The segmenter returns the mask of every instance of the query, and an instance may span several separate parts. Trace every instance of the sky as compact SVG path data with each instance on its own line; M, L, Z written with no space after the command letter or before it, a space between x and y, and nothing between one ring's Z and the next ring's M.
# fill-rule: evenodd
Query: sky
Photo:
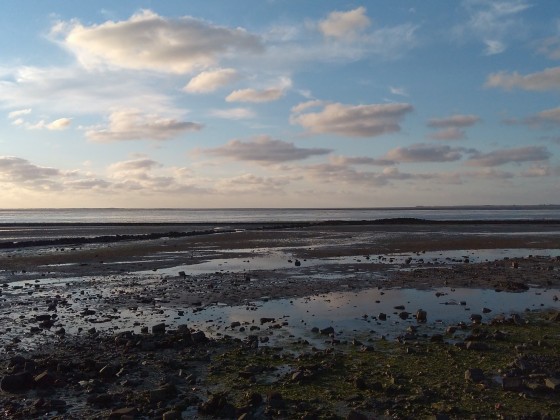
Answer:
M77 2L73 0L1 2L0 6L0 208L90 207L191 208L320 207L360 207L560 204L560 4L557 0L305 1L297 0L113 1Z

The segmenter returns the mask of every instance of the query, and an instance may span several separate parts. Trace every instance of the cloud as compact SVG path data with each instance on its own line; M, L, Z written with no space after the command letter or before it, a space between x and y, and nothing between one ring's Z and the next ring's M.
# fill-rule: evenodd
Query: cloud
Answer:
M170 139L188 131L199 131L203 126L196 123L161 117L156 115L150 115L144 114L136 110L121 110L110 113L108 127L100 128L91 128L86 131L86 136L89 140L97 142L107 142L144 139L161 141Z
M366 15L366 11L365 7L358 7L358 8L345 12L336 11L330 13L326 19L319 22L318 26L321 33L326 37L330 37L340 39L354 38L357 34L361 32L371 25L371 21Z
M526 31L525 25L519 16L523 12L532 6L524 0L464 0L462 3L468 14L468 20L464 23L455 27L453 32L460 38L473 38L478 40L485 44L484 55L494 55L504 52L507 48L507 43L513 39L522 37Z
M460 160L465 152L469 151L463 148L454 148L444 145L416 144L409 147L400 147L390 150L384 157L384 159L397 162L448 162Z
M290 123L300 125L312 133L329 133L354 137L372 137L393 132L397 132L401 130L400 123L405 115L413 110L412 105L404 103L360 105L347 105L339 103L325 104L320 112L294 113L290 119Z
M480 121L480 117L473 115L466 115L456 114L451 116L443 118L436 118L429 120L427 125L432 128L443 128L464 127L468 127L473 125Z
M76 56L80 63L88 69L113 67L137 70L148 70L161 72L182 74L214 66L225 56L262 53L264 49L260 38L240 28L233 29L215 25L205 21L186 16L178 19L167 19L149 10L142 10L125 21L108 21L102 24L88 26L76 21L58 23L52 29L53 36L62 37L61 43Z
M553 36L555 37L550 37L543 40L538 44L537 51L540 54L544 55L550 59L556 60L560 60L560 36Z
M488 76L484 86L490 88L501 88L507 90L511 90L515 88L530 91L547 91L560 89L560 67L556 67L552 68L548 68L541 72L538 72L525 75L521 75L516 72L511 73L503 71L497 73L493 73Z
M553 172L549 166L541 165L536 165L538 166L533 166L529 168L521 173L522 176L531 178L538 177L544 177L552 175Z
M254 118L256 115L254 111L250 109L246 108L233 108L229 109L217 109L210 111L210 115L221 118L234 120L247 119Z
M28 129L45 129L54 131L58 131L63 130L69 127L72 121L72 118L60 118L50 122L46 122L44 119L36 123L30 123L24 120L22 117L30 114L32 110L29 108L27 109L13 111L8 114L8 118L12 120L12 124L18 126L22 126Z
M286 90L289 89L292 85L291 79L285 77L280 79L276 86L275 86L261 90L251 88L236 90L231 93L225 98L227 102L247 102L258 103L269 102L277 100L284 96Z
M28 109L25 109L13 111L8 114L8 118L13 120L22 117L22 116L30 114L32 110L31 108L26 108Z
M490 167L503 165L508 163L539 162L547 160L553 155L544 147L536 146L523 147L497 150L485 154L479 153L470 158L466 163L471 166Z
M269 177L264 177L251 174L242 174L242 175L221 179L216 182L215 187L217 192L228 195L232 194L248 194L252 193L267 194L274 194L283 193L283 188L290 183L294 178L285 176Z
M429 137L435 140L457 140L464 139L466 135L464 128L471 126L477 123L481 119L475 115L466 115L457 114L443 118L435 118L428 121L427 126L432 128L440 129Z
M461 140L466 138L466 134L465 130L460 129L456 127L452 127L438 130L430 135L429 137L434 140L440 140L444 141L455 140Z
M261 136L251 141L245 142L238 140L232 140L225 145L217 148L201 150L203 153L210 156L224 157L240 161L246 161L257 162L262 164L277 163L301 160L314 156L326 155L330 153L331 149L311 148L298 148L294 144L280 140L275 140L267 136Z
M391 94L401 96L407 97L409 96L405 88L401 87L396 87L390 86L389 89Z
M6 75L0 81L0 105L12 109L25 108L42 114L83 115L99 113L106 113L108 109L121 108L132 108L141 109L147 113L172 113L179 114L183 111L176 108L170 96L162 92L153 82L153 75L137 74L133 77L127 72L106 72L101 75L95 72L85 72L82 68L74 67L60 68L56 67L42 68L28 66L6 69ZM18 117L23 117L30 113L20 113Z
M341 165L362 165L385 166L391 166L397 163L391 160L383 159L377 159L369 157L358 157L336 156L332 156L330 160L332 164Z
M19 182L32 181L41 179L45 179L58 176L63 173L59 170L54 168L37 166L29 162L28 160L11 156L0 156L0 175L4 181L5 180Z
M140 158L136 159L118 162L109 166L109 172L114 174L118 174L142 171L151 170L162 166L161 164L154 160L147 158Z
M231 68L226 68L224 69L220 69L205 71L192 78L183 90L189 93L207 93L212 92L235 81L239 80L240 76L236 70Z
M542 111L532 116L525 118L521 122L528 125L536 127L545 127L549 128L556 127L560 126L560 107L555 108Z

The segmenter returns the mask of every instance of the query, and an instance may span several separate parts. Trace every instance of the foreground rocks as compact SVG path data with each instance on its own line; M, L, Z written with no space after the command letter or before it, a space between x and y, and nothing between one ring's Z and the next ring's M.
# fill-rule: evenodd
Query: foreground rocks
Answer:
M263 345L249 336L245 339L224 338L217 340L208 338L200 331L194 331L185 326L142 334L131 333L68 336L50 347L5 358L1 362L0 401L8 418L31 418L45 416L59 416L63 418L153 418L174 419L201 416L205 418L353 418L357 419L384 416L400 418L423 418L431 416L458 418L500 416L504 417L549 419L560 410L560 358L556 350L560 344L560 323L556 314L529 314L523 318L498 316L488 323L458 325L452 334L439 334L438 341L424 331L428 326L423 322L397 340L375 340L369 351L362 351L363 343L372 341L366 334L350 341L333 341L320 330L309 333L324 341L324 346L313 345L304 340L298 340L280 347ZM485 348L471 349L468 343L484 344Z

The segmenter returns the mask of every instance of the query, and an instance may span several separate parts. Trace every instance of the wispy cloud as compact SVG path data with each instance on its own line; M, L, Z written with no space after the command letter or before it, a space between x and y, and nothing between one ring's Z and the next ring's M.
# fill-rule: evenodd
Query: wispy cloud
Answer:
M484 54L489 55L499 54L505 51L512 39L518 39L526 32L524 23L521 17L522 13L531 7L531 4L524 0L463 0L462 4L468 14L468 18L466 22L455 27L454 30L455 35L462 39L472 38L481 41L485 47Z

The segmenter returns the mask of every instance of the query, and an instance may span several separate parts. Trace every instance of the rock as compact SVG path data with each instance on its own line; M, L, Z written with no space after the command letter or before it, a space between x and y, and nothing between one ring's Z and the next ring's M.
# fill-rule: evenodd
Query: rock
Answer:
M301 267L301 263L300 261L296 259L294 265L299 267L300 265Z
M399 306L395 306L394 309L397 310L401 310L401 311L405 309L405 306L403 305L397 305Z
M52 387L55 381L55 379L48 371L44 371L34 377L34 382L36 387L41 388L48 388Z
M193 343L197 344L204 343L208 341L208 339L203 331L197 331L193 333L191 333L191 338Z
M467 350L484 351L489 350L490 347L486 343L478 341L467 341L466 344L466 348Z
M181 413L178 411L172 410L164 413L162 417L162 420L181 420L182 418Z
M138 410L134 407L127 407L125 408L113 409L109 415L109 419L120 419L124 416L130 417L133 418L138 415Z
M236 321L232 322L231 321L230 328L234 329L232 328L236 328L240 326L241 324L240 322Z
M268 402L268 406L274 409L283 409L285 406L285 400L284 402L282 395L278 392L274 391L270 393L269 393L267 398Z
M320 334L325 335L335 334L334 333L334 328L331 326L325 328L320 330Z
M505 391L519 391L521 388L523 384L522 378L520 377L511 377L507 376L502 378L502 389Z
M398 315L401 319L405 320L408 319L408 318L410 314L408 312L404 311L403 311L398 314Z
M152 327L152 334L164 334L166 329L166 327L165 323L161 323L153 326Z
M100 377L101 377L105 379L109 379L115 377L115 376L119 370L119 367L115 365L109 364L108 364L101 368L99 372Z
M346 417L346 420L368 420L368 417L365 415L364 414L352 409L348 414Z
M381 313L378 315L378 319L382 321L385 321L387 319L387 315L385 313Z
M419 322L426 322L427 320L427 312L421 309L419 309L416 314L416 320Z
M457 330L457 327L455 326L448 326L446 330L446 333L450 335L454 334Z
M168 400L176 394L176 390L174 386L170 384L149 391L149 399L151 403L164 402Z
M433 334L430 338L430 342L443 342L443 335L439 334Z
M24 393L30 390L33 386L33 376L28 372L24 372L11 375L7 375L3 377L0 381L0 390L5 392L17 394L18 393Z
M275 322L275 318L262 317L261 319L260 317L260 324L262 325L266 323L270 323Z
M219 418L236 418L236 407L227 401L225 394L219 393L211 396L209 400L199 405L198 410L200 414L206 415Z
M482 311L484 314L492 312L492 310L488 308L484 307L482 310Z
M469 381L473 382L478 383L484 380L485 378L484 371L483 373L482 369L476 368L472 368L466 370L464 375L466 380Z
M470 315L470 319L473 323L477 324L481 323L482 319L482 315L478 314L472 314Z
M560 379L556 378L546 378L545 381L545 386L550 389L554 391L559 391L560 389Z

